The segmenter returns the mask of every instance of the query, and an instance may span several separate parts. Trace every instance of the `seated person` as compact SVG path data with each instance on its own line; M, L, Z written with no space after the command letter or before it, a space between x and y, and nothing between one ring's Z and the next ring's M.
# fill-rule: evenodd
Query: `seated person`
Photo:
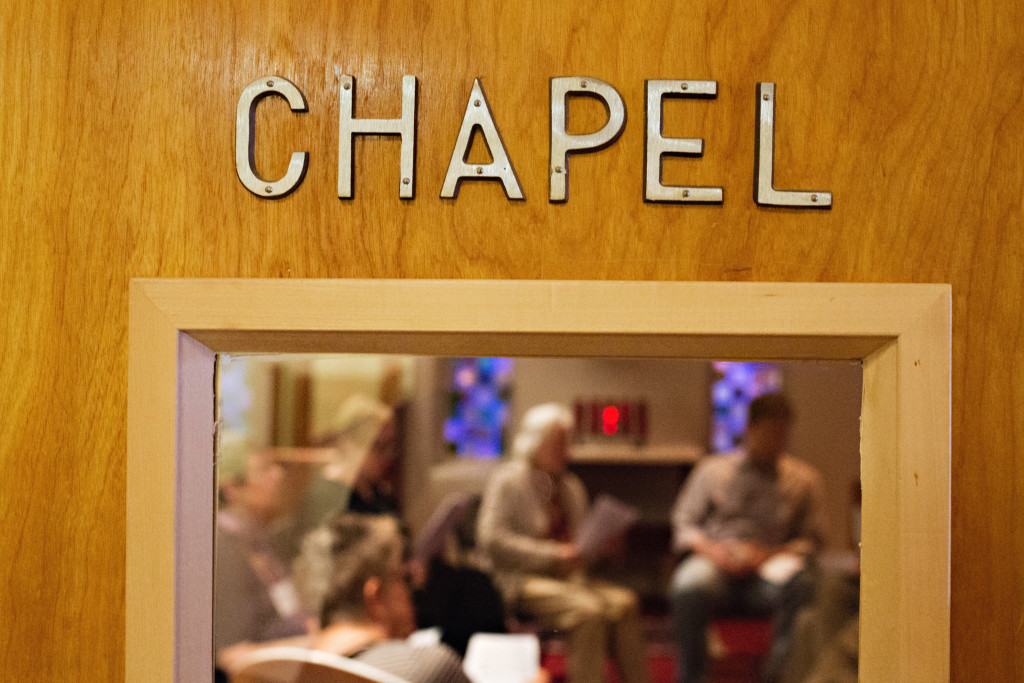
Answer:
M396 521L387 516L340 513L304 539L301 553L295 564L295 583L307 613L318 615L318 624L311 625L311 635L263 644L234 648L224 663L227 671L234 673L245 668L249 654L266 647L288 645L327 652L354 659L414 683L469 683L458 655L446 645L414 643L409 637L415 629L415 617L408 580L408 572L403 560L405 543ZM550 676L539 668L529 683L550 683Z
M410 565L417 619L419 628L440 627L442 641L464 656L470 636L477 632L502 633L506 631L504 602L487 574L471 567L455 565L436 554L432 557L416 557ZM333 441L340 455L339 462L359 462L349 476L351 491L347 507L349 512L389 516L400 521L399 503L388 485L396 460L397 429L392 409L375 400L355 394L342 405L335 422ZM335 477L329 465L325 474ZM403 534L408 535L399 521Z
M819 577L813 603L798 613L793 631L792 644L782 668L781 683L797 683L850 681L854 683L858 680L859 644L860 564L859 556L861 488L859 480L853 482L851 499L850 551L831 553L819 562Z
M626 683L645 683L649 680L644 647L641 636L636 596L629 590L589 578L585 571L585 561L572 538L587 511L587 497L582 482L567 470L570 436L574 425L571 412L562 405L546 404L533 407L525 415L513 445L513 461L502 466L492 477L485 491L478 519L477 540L509 605L515 610L538 620L542 627L568 632L567 670L572 683L596 683L604 679L604 653L610 648Z
M320 630L311 637L310 647L354 658L416 683L468 683L457 654L443 644L415 647L405 640L415 629L415 617L407 571L403 563L404 541L394 517L347 514L336 515L327 525L307 535L295 567L296 584L307 610L318 615Z
M274 525L289 512L308 478L308 465L278 460L273 449L241 451L222 458L220 472L223 504L217 515L214 603L214 647L217 652L241 642L260 642L305 633L305 622L292 587L288 570L289 558L281 557L274 547L273 538Z
M800 611L796 619L791 647L782 669L781 683L833 682L848 681L855 683L858 679L859 614L859 578L855 575L841 572L831 571L822 573L813 603Z
M767 663L766 678L775 681L786 652L796 612L809 601L814 589L807 563L822 539L822 479L814 468L785 454L793 413L787 399L778 393L755 397L750 406L745 448L733 453L708 457L690 475L672 511L674 550L689 553L674 573L670 587L670 606L679 647L678 680L685 683L707 681L707 630L712 617L726 614L775 615L773 640Z
M333 428L327 438L337 450L336 462L325 468L324 477L343 482L349 486L348 512L400 516L399 501L392 490L391 483L398 460L397 429L393 409L376 400L356 393L344 401L333 421Z

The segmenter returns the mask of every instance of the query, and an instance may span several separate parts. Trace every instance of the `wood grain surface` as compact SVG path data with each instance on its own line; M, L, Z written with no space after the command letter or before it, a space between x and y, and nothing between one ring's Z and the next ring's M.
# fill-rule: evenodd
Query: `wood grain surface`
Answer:
M1014 533L1024 520L1024 303L1024 8L1004 0L853 3L829 0L658 3L295 2L141 3L120 0L43 3L16 0L0 5L0 72L5 76L0 138L6 185L0 196L0 587L0 671L4 680L122 681L124 656L125 456L128 284L133 277L477 278L873 282L947 282L953 285L952 680L1024 681L1024 534ZM573 156L567 203L547 203L548 78L577 75L606 80L623 95L629 119L619 141L602 152ZM717 79L717 100L667 102L665 135L705 138L705 156L666 164L666 182L724 186L725 204L694 208L642 202L644 78ZM419 78L416 199L398 200L398 142L388 139L358 140L354 200L336 199L338 77L357 78L357 117L398 117L402 75ZM234 107L245 84L268 75L286 76L304 90L310 112L294 115L275 97L264 102L257 115L257 164L268 177L281 175L292 151L309 151L310 169L299 190L281 201L259 200L241 186L234 169ZM466 182L455 202L438 197L473 79L480 77L527 199L510 203L495 182ZM758 208L751 201L756 86L760 80L777 83L776 187L831 190L835 208L827 212ZM570 103L570 126L582 131L601 125L602 108L584 100Z

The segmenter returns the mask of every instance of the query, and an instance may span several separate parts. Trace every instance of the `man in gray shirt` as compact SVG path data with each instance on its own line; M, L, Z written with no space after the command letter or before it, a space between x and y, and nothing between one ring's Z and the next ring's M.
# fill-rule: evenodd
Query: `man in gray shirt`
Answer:
M775 615L772 645L765 673L769 681L776 675L787 648L793 619L799 607L809 600L814 590L807 567L821 540L823 484L819 473L809 465L785 454L793 412L787 399L780 394L767 394L753 400L750 406L745 447L733 453L708 457L695 468L676 502L672 514L674 551L688 554L673 575L670 588L670 603L679 651L678 680L683 683L707 681L707 626L713 617L726 614Z

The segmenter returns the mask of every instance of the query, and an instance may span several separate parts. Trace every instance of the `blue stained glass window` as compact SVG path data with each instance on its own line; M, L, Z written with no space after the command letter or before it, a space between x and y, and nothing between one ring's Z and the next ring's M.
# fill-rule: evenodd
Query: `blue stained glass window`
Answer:
M455 358L451 360L451 382L449 390L448 417L444 426L444 437L450 450L460 457L497 458L504 452L506 428L509 414L509 400L511 395L513 362L511 358L466 358Z
M714 374L711 389L712 410L711 447L712 452L726 452L735 449L742 441L746 427L747 413L750 401L761 394L778 391L782 389L782 371L778 364L759 362L730 362L716 361L712 363Z

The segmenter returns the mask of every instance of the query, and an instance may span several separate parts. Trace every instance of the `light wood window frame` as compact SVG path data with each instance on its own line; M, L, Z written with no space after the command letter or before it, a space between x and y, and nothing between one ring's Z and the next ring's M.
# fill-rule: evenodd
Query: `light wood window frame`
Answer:
M128 422L127 429L126 680L194 682L211 679L214 498L214 366L217 353L346 352L457 356L461 355L663 357L748 360L853 359L862 361L861 465L863 517L860 678L866 681L949 681L951 289L948 285L902 284L742 283L567 281L135 279L130 287Z

